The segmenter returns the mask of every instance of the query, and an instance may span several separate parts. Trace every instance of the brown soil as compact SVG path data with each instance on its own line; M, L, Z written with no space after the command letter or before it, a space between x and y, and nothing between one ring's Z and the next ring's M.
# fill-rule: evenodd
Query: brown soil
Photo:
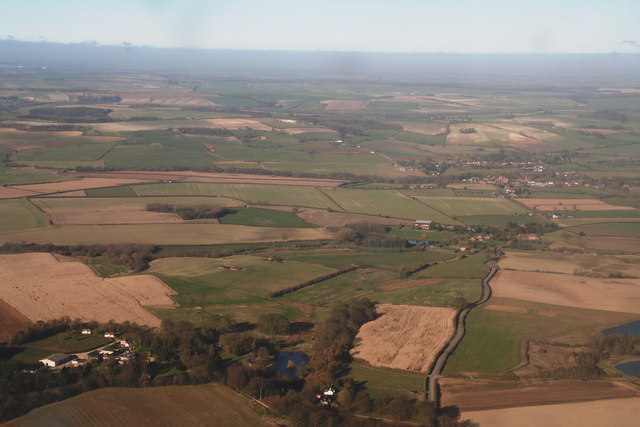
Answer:
M637 425L640 418L640 398L624 398L575 403L555 404L540 406L531 406L488 411L466 412L462 413L462 419L468 419L483 426L500 427L512 427L514 423L520 427L558 426L593 427L627 427Z
M589 350L585 347L569 347L529 341L527 347L527 363L523 366L515 371L517 375L521 376L534 375L540 371L561 368L577 367L577 356Z
M97 211L60 211L62 212L48 213L48 216L53 224L67 225L74 224L80 225L97 224L137 224L160 223L178 223L185 222L173 213L165 213L145 211L129 212Z
M502 297L551 304L589 309L640 314L640 279L623 279L597 278L551 273L545 273L510 271L501 270L496 275L491 284L494 297Z
M350 352L352 356L364 360L374 366L409 370L421 372L428 372L437 354L450 338L454 331L454 320L456 313L453 309L438 307L423 307L403 305L382 304L377 306L377 310L381 315L375 320L364 324L360 329L354 341L354 347Z
M153 276L143 275L107 279L98 277L89 267L79 262L60 262L50 254L42 253L28 253L13 255L0 255L0 297L31 320L49 320L67 316L84 320L93 320L104 322L111 320L119 322L129 321L152 326L159 326L161 320L142 306L176 306L170 295L176 293Z
M569 211L586 210L606 211L617 210L636 210L632 207L611 205L596 199L530 199L525 198L517 200L521 203L532 209L536 209L540 211L561 211L565 210Z
M12 188L44 194L71 191L114 186L125 184L131 184L138 183L146 179L105 178L83 178L78 180L53 183L37 184L13 186Z
M576 381L531 381L507 382L473 379L457 379L450 378L440 380L443 389L442 400L443 406L453 405L457 406L463 411L471 411L550 404L568 402L577 402L604 399L640 396L640 391L608 380Z
M590 237L586 239L586 246L590 248L604 249L618 251L627 251L640 252L640 238L634 237L615 237L600 236L596 237Z
M320 102L327 105L324 111L333 111L338 110L355 111L360 110L365 107L368 101L356 100L325 100Z
M341 227L349 224L366 223L373 224L396 225L412 225L413 221L380 217L360 214L329 212L322 209L305 209L296 214L309 223L319 225L323 227Z
M260 130L269 131L273 130L271 127L259 121L251 119L237 118L222 118L218 119L206 119L206 121L211 123L219 127L230 130L237 130L249 128L255 130Z
M120 104L125 105L149 104L160 105L193 106L215 106L216 104L204 98L202 94L191 92L142 91L140 92L130 92L120 93L121 99Z
M25 316L3 300L0 298L0 342L6 342L12 338L12 336L25 327L30 323L30 320Z
M0 186L0 199L21 198L21 197L32 196L39 194L32 191L27 190L23 189L18 189L14 187L6 187Z
M110 172L70 172L66 175L80 177L102 177L112 179L127 179L140 181L151 180L156 180L182 182L201 182L224 183L243 183L293 185L330 187L337 186L345 182L340 180L308 178L282 177L265 176L249 174L192 172L188 171L164 172L128 171L112 171Z
M328 133L337 133L336 131L331 129L318 127L313 127L315 128L286 128L280 129L283 131L287 133L292 135L311 132Z

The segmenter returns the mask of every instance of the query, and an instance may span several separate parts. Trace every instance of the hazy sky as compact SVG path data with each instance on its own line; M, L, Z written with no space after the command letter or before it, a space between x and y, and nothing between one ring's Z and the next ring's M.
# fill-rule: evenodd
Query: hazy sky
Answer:
M12 37L19 40L66 42L96 41L100 44L120 44L124 42L147 46L252 49L414 52L498 53L523 53L640 52L640 0L319 0L0 0L0 38Z

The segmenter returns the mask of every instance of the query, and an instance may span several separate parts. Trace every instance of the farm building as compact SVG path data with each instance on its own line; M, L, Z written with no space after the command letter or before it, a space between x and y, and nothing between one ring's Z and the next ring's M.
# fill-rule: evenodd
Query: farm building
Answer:
M416 220L415 223L415 227L423 229L429 229L432 223L432 221L430 220Z
M532 241L535 240L539 240L540 238L537 234L531 233L522 233L517 235L517 239L520 240L528 240Z
M115 338L115 333L113 332L105 332L104 335L105 338Z
M51 367L55 367L63 364L75 358L75 356L61 353L56 353L51 355L46 358L39 360L39 362L46 366Z
M81 333L84 335L88 335L92 334L92 330L90 329L82 329Z

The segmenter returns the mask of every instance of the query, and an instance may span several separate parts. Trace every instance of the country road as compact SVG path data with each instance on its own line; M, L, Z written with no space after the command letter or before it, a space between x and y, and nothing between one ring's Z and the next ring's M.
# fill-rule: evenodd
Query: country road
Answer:
M474 308L488 301L491 295L491 290L489 282L498 270L497 264L491 268L482 280L482 293L481 297L477 302L470 304L458 313L455 320L455 333L436 360L431 371L427 377L427 383L428 401L438 403L438 378L450 356L459 344L464 336L465 332L465 323L468 313Z

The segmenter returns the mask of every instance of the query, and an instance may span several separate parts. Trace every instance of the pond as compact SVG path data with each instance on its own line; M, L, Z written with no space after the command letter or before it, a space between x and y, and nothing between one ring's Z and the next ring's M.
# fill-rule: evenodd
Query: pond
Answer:
M297 379L299 374L299 369L309 361L305 353L301 351L286 351L284 352L279 352L276 358L276 360L273 366L277 373L287 376L292 379Z
M633 335L640 335L640 319L623 325L604 330L603 333L606 337L607 336L618 334Z
M617 369L626 375L631 376L640 376L640 360L630 361L621 363L616 365L616 369Z

